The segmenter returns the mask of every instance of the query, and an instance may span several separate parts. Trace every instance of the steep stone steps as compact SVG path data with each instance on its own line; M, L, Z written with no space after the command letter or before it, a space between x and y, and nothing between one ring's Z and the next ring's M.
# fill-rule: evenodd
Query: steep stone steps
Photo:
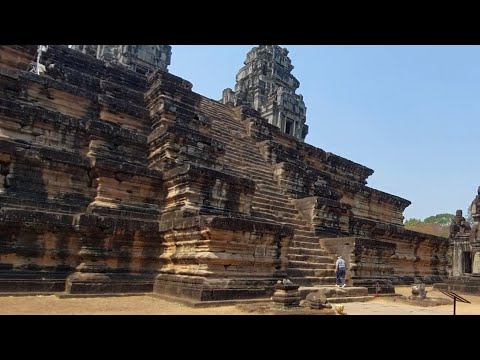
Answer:
M282 196L278 196L278 192L276 195L272 195L264 192L263 190L261 193L259 189L258 195L256 192L256 198L259 199L263 199L277 201L283 201L283 197ZM285 204L287 204L293 207L294 208L292 204L288 202L285 202Z
M289 255L312 255L325 256L329 255L328 251L323 249L321 249L318 247L312 248L308 248L300 246L297 244L299 243L294 240L293 240L290 245L289 252L288 256Z
M265 222L274 223L280 223L283 225L295 227L295 226L299 226L298 224L302 222L304 220L299 220L293 219L289 217L282 217L277 214L277 215L270 213L266 213L256 209L257 210L253 210L252 214L257 220Z
M256 173L252 172L250 174L250 178L257 182L262 181L269 180L269 178L266 178L265 175L261 174L263 175L254 174Z
M291 269L305 270L305 269L317 271L324 270L330 271L335 270L330 267L325 265L331 265L331 261L327 256L327 259L323 259L319 260L321 262L312 262L292 260L289 260L288 265ZM324 275L327 276L328 274ZM331 272L330 275L332 275Z
M316 254L315 255L309 254L308 255L304 254L294 254L290 253L289 255L288 253L288 258L291 263L297 262L298 264L303 263L313 263L317 264L328 265L329 270L330 269L334 269L335 265L330 262L331 258L328 254L324 255L320 255ZM325 258L328 258L328 261L325 260ZM327 266L324 267L327 268Z
M288 196L285 194L284 193L283 189L279 187L277 187L276 191L270 190L265 189L259 186L259 192L262 196L266 196L275 197L278 199L285 199L286 204L288 201Z
M278 200L279 199L266 198L258 196L259 197L255 197L254 202L254 203L267 205L279 207L283 207L291 209L295 209L292 205L283 202Z
M259 173L263 173L268 176L268 180L271 181L273 180L273 175L271 171L267 169L266 170L262 170L262 165L259 161L250 159L242 156L236 156L229 154L230 155L226 155L225 154L224 161L228 161L230 163L249 167L249 171L256 171Z
M232 174L252 179L257 183L251 207L251 216L257 220L272 223L278 223L294 227L294 237L290 245L288 253L287 274L293 282L303 285L335 285L334 260L327 251L321 248L317 237L284 192L274 178L272 166L262 156L255 140L246 134L246 127L238 120L237 124L233 119L227 117L231 115L226 112L225 121L213 121L211 129L211 136L225 143L226 148L223 160L226 171ZM210 111L216 111L213 105Z
M296 231L295 234L295 240L300 242L313 243L317 244L319 242L319 238L315 236L305 235L299 235Z
M329 276L335 279L336 279L335 271L331 269L313 268L305 268L289 267L291 268L287 268L287 274L294 277L302 277L300 276L309 277L329 277Z
M262 184L258 184L261 189L266 191L267 193L278 194L279 190L279 186L277 184L260 183ZM273 183L273 179L272 182Z
M295 235L302 235L306 237L315 237L313 232L310 230L302 230L296 229L295 231ZM318 238L319 237L315 238L318 239Z
M335 285L336 277L326 277L306 276L289 276L289 279L295 284L302 286L306 286L310 287L318 285ZM288 271L287 269L287 273L288 275Z
M291 209L284 207L277 206L258 203L258 205L256 206L252 205L252 209L256 209L260 208L263 210L268 210L274 213L281 213L281 215L291 216L295 216L299 215L297 211L293 209Z

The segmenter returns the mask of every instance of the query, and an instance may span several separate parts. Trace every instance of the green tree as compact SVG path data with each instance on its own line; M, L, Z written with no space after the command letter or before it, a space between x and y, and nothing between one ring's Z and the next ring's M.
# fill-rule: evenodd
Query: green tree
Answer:
M406 227L410 227L415 226L422 223L423 221L419 219L415 218L411 218L407 220L406 220L404 224Z
M454 215L446 213L443 213L427 217L423 220L412 218L406 220L404 224L406 229L419 232L426 233L438 236L448 237L449 231L449 226Z
M444 225L448 225L450 224L452 219L454 216L453 214L443 213L432 216L430 216L424 219L424 223L430 223Z

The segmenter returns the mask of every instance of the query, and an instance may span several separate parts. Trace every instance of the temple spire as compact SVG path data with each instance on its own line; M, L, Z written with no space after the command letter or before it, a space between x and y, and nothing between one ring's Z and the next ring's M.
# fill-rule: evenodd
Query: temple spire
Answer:
M286 133L293 136L302 141L304 140L308 132L308 125L306 125L306 108L303 100L303 96L295 93L301 83L290 73L294 68L288 55L289 51L277 45L259 45L248 52L244 64L236 76L235 90L225 89L222 98L223 103L233 103L237 105L248 105L260 112L263 117Z

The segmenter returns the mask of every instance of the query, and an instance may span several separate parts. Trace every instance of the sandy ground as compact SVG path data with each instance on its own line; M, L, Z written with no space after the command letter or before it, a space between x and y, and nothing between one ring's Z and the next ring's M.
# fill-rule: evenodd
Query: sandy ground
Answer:
M234 306L226 306L203 308L194 308L184 305L148 296L138 296L94 298L60 298L53 296L0 296L0 314L5 315L29 314L44 315L80 315L84 314L95 315L220 315L251 315L251 312L247 313ZM378 298L371 301L359 303L345 303L345 312L349 315L453 315L453 304L429 307L414 306L394 301L389 298ZM457 303L457 315L480 314L480 296L462 295L473 304ZM439 292L427 287L428 297L448 298ZM411 295L411 287L397 287L396 292L403 295Z

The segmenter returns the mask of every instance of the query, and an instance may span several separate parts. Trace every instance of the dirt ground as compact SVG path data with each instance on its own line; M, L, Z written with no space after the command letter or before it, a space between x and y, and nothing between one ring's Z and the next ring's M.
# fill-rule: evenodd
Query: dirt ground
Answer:
M62 298L52 295L50 296L0 296L0 314L7 315L33 314L38 315L153 315L251 315L256 313L243 311L235 306L224 306L204 308L193 308L185 305L148 296L105 297L83 298ZM371 301L359 303L343 303L346 315L452 315L454 304L428 307L407 305L391 298L378 298ZM457 303L457 315L480 314L480 296L464 295L472 304ZM448 298L440 292L427 288L429 298ZM411 294L411 287L397 287L395 292L407 296Z

